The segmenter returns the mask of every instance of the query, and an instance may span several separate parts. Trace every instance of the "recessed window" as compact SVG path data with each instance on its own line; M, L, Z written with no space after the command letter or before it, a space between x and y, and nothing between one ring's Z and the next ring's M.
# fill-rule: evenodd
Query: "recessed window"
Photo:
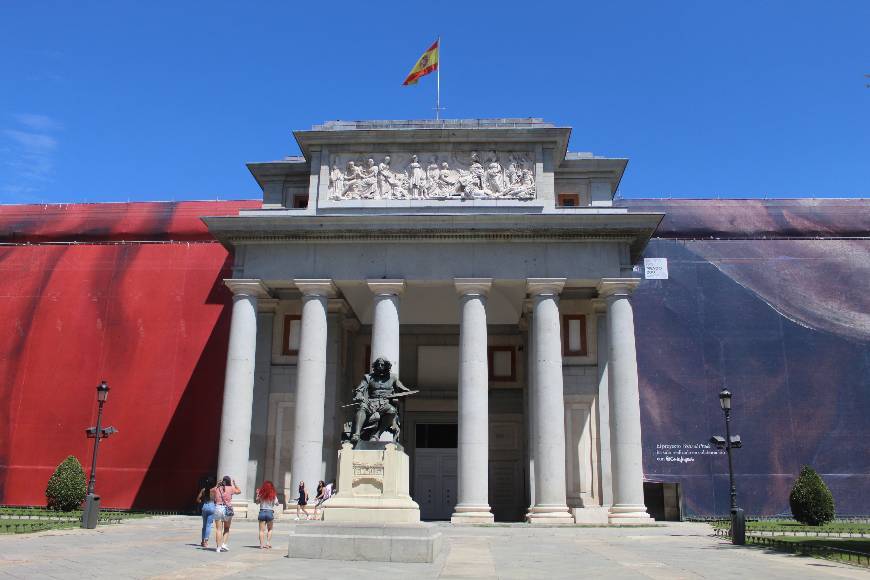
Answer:
M458 429L457 424L421 424L417 423L415 431L416 448L456 448L458 441Z
M283 347L282 351L285 356L294 356L298 355L300 341L301 327L301 317L298 315L285 315L284 319L283 338Z
M579 194L558 194L557 199L557 203L558 207L579 207Z
M587 327L585 315L563 315L563 356L587 356Z
M308 194L299 194L293 196L293 209L304 209L308 207Z
M488 350L489 381L494 381L511 382L516 380L516 351L514 346L490 346Z

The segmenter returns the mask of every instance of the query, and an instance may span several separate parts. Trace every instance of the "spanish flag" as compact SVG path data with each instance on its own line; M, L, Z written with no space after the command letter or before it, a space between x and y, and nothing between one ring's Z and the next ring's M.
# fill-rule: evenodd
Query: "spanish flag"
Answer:
M440 39L438 39L426 50L417 62L403 83L404 86L417 84L419 78L436 71L438 69L439 55L439 47Z

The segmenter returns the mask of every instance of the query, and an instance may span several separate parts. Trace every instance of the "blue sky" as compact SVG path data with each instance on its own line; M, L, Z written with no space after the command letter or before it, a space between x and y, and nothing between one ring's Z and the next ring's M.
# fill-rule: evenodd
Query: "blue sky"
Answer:
M442 35L442 100L448 118L535 116L573 127L571 150L631 159L619 192L625 197L870 197L870 78L870 1L602 2L290 2L0 1L0 203L255 198L261 193L243 163L276 159L299 152L290 132L330 119L430 118L434 101L434 75L413 87L400 86L410 67L438 34Z

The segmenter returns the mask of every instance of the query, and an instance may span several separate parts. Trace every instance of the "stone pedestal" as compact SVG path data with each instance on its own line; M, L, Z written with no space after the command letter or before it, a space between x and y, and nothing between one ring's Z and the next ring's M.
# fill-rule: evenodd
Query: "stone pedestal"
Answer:
M292 524L289 537L288 558L297 558L358 561L402 562L431 563L437 559L445 544L441 532L433 525L424 523L379 525L373 524L314 522ZM390 577L385 571L384 577Z
M328 523L343 522L353 522L371 524L420 523L419 505L409 495L409 458L395 443L387 442L373 445L376 449L353 449L349 442L345 442L339 452L338 465L338 493L323 504L323 520Z

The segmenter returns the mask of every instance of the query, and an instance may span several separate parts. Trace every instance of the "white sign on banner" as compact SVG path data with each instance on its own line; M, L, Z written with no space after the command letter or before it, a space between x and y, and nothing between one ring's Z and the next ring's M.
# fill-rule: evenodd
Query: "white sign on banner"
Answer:
M653 279L664 280L668 279L668 273L667 258L644 258L644 277L647 279Z

